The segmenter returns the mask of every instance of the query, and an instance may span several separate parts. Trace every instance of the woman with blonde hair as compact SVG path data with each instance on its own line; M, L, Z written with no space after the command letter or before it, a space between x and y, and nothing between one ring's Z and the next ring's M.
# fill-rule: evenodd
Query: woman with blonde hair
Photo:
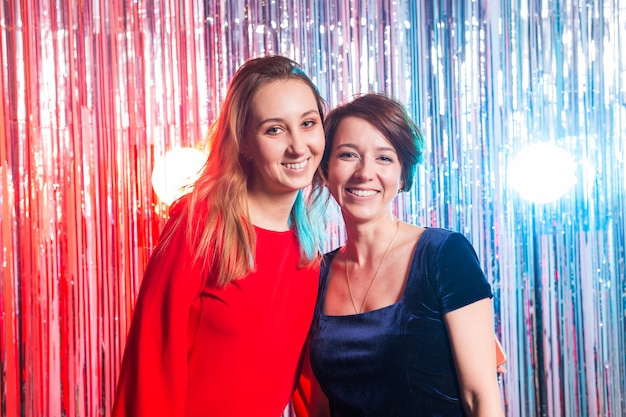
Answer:
M190 193L172 205L169 220L145 272L133 317L121 369L112 416L241 416L256 415L279 416L293 394L313 313L317 290L322 229L322 209L314 204L318 189L305 193L317 172L324 148L323 120L325 103L314 85L295 62L284 57L272 56L249 60L240 67L231 81L220 115L209 133L210 152L205 168Z

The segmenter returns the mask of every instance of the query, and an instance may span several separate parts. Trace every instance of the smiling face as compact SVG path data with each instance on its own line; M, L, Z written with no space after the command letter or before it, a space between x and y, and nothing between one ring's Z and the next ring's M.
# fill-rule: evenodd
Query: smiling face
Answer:
M252 98L250 119L247 125L244 154L249 160L252 168L248 192L268 194L295 194L299 190L310 185L323 153L325 141L322 122L316 99L310 87L302 81L295 79L270 82L259 88Z
M329 158L327 184L331 193L338 203L346 219L359 222L367 221L389 215L392 208L391 203L401 187L401 177L402 167L395 149L382 133L366 120L359 117L348 116L341 120L336 130L332 147Z

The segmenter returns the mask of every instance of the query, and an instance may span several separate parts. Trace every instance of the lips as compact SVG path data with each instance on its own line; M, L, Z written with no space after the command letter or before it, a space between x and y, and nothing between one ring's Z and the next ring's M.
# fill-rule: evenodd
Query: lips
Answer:
M363 197L368 197L374 195L378 193L378 191L374 190L351 189L346 189L346 191L356 196Z
M307 164L308 163L308 159L298 163L283 163L282 165L289 169L293 169L296 170L304 168Z

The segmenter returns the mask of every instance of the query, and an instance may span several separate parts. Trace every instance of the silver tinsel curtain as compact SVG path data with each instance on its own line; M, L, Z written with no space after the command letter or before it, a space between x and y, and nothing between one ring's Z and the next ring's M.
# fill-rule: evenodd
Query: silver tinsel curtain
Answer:
M199 146L224 97L227 82L246 57L282 53L301 63L333 107L367 90L390 93L403 102L427 136L427 154L413 190L397 202L397 215L411 223L461 230L474 244L493 289L497 331L510 358L501 384L507 416L622 416L626 414L626 278L625 253L626 33L626 1L620 0L586 1L560 0L435 0L431 1L193 0L5 0L0 3L0 228L2 243L0 254L0 391L2 416L108 416L125 339L144 268L166 217L166 206L153 192L151 172L171 149ZM545 151L530 158L516 181L513 174L518 156L531 145L550 145L570 156L572 185L553 199L533 200L513 186L517 182L536 190L565 174ZM330 231L329 249L343 242L340 222Z

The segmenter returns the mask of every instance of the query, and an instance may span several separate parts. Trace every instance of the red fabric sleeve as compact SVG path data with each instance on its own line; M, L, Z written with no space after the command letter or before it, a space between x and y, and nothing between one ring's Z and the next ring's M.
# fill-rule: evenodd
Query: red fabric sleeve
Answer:
M192 302L199 294L203 281L197 265L193 265L192 259L184 234L186 219L183 219L166 248L150 259L141 286L126 345L118 382L117 393L112 413L112 417L136 417L164 415L175 417L184 415L187 378L187 341L189 310ZM167 235L174 226L171 218L161 235Z
M296 416L299 417L309 417L309 412L311 396L311 384L312 370L310 364L310 355L307 341L307 346L304 350L304 357L298 381L292 398L292 402Z

